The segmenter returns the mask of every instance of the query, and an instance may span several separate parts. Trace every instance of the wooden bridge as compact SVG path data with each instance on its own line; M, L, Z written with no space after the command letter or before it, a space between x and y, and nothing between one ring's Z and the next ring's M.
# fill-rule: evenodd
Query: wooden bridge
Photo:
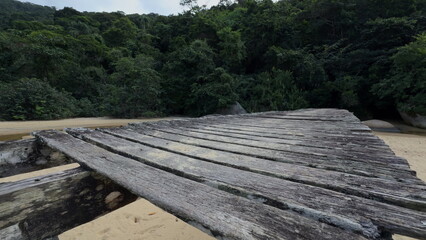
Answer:
M80 163L81 168L40 178L13 183L0 184L0 230L0 236L20 230L19 234L40 239L58 234L65 228L87 221L104 212L107 207L103 201L106 194L118 188L123 194L121 201L128 202L134 200L133 194L145 198L163 209L219 238L238 239L390 239L394 233L426 240L426 184L417 178L405 159L396 156L384 142L373 135L370 130L348 111L332 109L307 109L307 110L227 116L212 116L195 119L162 121L154 123L141 123L119 128L91 130L87 129L68 129L64 132L56 131L44 131L36 133L36 149L49 148L48 160L52 162L62 159L61 164L70 160ZM56 219L49 226L54 229L48 231L37 223L50 221L40 217L40 212L47 212ZM112 180L115 184L102 195L98 196L99 181L105 182ZM28 193L36 188L43 192L44 199ZM82 207L87 214L83 221L75 212L80 212ZM66 194L54 195L66 186ZM35 199L25 201L25 207L22 203L25 196ZM62 224L64 216L70 220Z

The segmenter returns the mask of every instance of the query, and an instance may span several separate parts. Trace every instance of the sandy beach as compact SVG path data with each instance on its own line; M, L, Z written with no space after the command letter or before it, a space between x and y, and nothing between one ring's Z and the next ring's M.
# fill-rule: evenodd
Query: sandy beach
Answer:
M105 117L101 117L99 118L79 118L58 120L46 121L10 121L0 122L0 141L14 140L19 139L24 136L28 136L31 132L36 131L52 129L59 130L66 128L84 127L88 128L109 127L116 127L126 125L129 123L140 122L154 121L170 119L177 119L172 117L168 118L132 119L116 119Z
M80 226L64 233L58 237L62 240L95 240L99 239L106 240L120 239L133 240L156 240L160 239L171 240L208 240L215 239L172 215L162 210L144 199L140 199L135 202L86 224ZM417 171L418 177L426 181L426 136L422 135L395 133L391 133L373 132L379 137L385 141L397 155L407 159L412 169ZM86 119L79 121L76 119L44 122L29 122L33 125L26 125L22 122L13 123L7 122L0 122L0 136L19 134L27 135L31 131L54 128L59 129L66 127L82 127L117 126L133 122L141 121L141 119L122 120L102 119ZM14 176L8 178L0 179L0 182L15 181L33 176L37 176L72 168L78 167L78 164L71 164L65 166ZM410 238L399 236L393 236L397 240L409 240ZM148 119L153 122L156 119Z

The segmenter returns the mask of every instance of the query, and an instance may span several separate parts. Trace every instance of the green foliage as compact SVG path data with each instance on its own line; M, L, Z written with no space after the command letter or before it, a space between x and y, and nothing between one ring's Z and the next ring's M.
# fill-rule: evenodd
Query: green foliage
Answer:
M46 120L72 117L78 114L78 109L76 105L76 100L67 93L57 91L46 83L37 79L22 79L12 83L2 83L0 86L0 119L9 120L22 120L41 119Z
M426 33L418 36L414 42L400 48L396 54L392 57L393 63L393 70L387 79L377 84L373 87L373 91L382 98L388 97L393 99L397 104L399 110L404 112L415 113L426 115Z
M191 86L191 91L187 102L188 108L191 114L196 116L200 116L215 113L219 109L221 109L235 103L237 99L237 95L234 90L235 81L233 77L222 68L217 68L210 74L204 78L199 78L196 83Z
M113 22L113 26L103 33L103 36L108 45L114 47L121 46L125 46L136 37L137 32L137 28L135 24L128 19L127 17L123 17L123 18L118 19Z
M163 87L165 90L165 99L166 107L173 110L178 113L189 113L188 104L188 96L191 91L191 86L201 78L204 78L213 72L215 68L214 57L215 56L211 48L205 41L196 40L188 46L184 48L181 48L171 53L169 57L170 61L167 62L164 67L165 79L163 83Z
M248 94L249 98L244 101L247 109L251 111L291 110L303 108L307 107L307 102L304 98L304 93L295 86L293 75L292 72L273 69L271 72L264 72L258 75L248 86L249 92Z
M241 63L246 55L246 50L244 42L241 39L241 33L236 31L232 31L231 27L226 27L217 32L218 37L220 40L219 44L220 50L220 57L223 62L225 66L228 66L233 69L238 68Z
M157 14L91 13L68 8L60 10L12 0L1 0L0 5L0 77L2 93L2 119L42 119L72 116L97 116L108 115L120 117L154 116L164 114L185 114L198 116L212 113L238 100L248 111L286 110L307 107L333 107L350 109L360 117L392 117L399 110L426 114L424 42L426 27L426 4L424 0L278 0L223 0L209 9L193 0L181 0L187 10L178 15L162 16Z
M107 115L122 117L137 117L147 115L158 115L162 112L160 95L161 93L160 82L161 78L158 72L151 68L153 64L153 59L149 57L141 55L139 55L135 58L124 57L114 63L115 72L110 75L109 83L107 84L103 90L104 107L104 113Z

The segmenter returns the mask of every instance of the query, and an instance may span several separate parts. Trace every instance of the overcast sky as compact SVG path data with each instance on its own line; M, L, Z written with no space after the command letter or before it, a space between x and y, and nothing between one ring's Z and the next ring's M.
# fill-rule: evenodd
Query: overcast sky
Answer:
M64 7L72 7L77 10L82 11L97 11L95 12L104 11L109 12L122 11L128 14L135 13L156 13L164 15L175 14L182 12L184 8L179 5L180 0L19 0L25 2L29 2L41 5L48 6L53 6L58 9L62 9ZM217 4L220 0L198 0L199 5L204 5L211 6Z

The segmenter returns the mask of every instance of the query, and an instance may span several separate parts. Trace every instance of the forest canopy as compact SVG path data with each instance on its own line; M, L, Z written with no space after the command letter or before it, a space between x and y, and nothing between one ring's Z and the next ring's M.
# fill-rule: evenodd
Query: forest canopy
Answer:
M308 107L329 107L349 109L362 118L396 116L397 110L422 114L426 114L426 0L241 0L237 1L221 0L219 4L208 9L192 0L181 1L189 8L178 15L138 14L127 15L121 12L80 12L71 8L58 9L10 0L1 0L0 5L0 120L53 119L82 116L146 117L176 114L198 116L215 113L219 109L237 101L250 112L277 110L289 110Z

